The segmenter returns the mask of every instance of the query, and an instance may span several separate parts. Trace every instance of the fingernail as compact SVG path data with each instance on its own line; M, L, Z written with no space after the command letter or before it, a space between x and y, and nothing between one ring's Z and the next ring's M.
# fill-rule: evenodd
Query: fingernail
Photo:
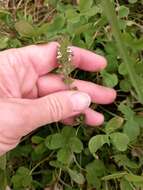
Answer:
M79 92L72 94L71 97L71 101L73 106L73 110L76 111L81 111L89 107L90 103L91 103L91 99L89 95L85 93Z

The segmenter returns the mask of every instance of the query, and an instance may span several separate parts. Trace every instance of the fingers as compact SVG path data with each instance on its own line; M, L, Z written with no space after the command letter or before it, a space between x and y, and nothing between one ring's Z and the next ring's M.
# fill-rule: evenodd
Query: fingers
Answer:
M52 94L39 99L29 101L29 102L28 106L26 106L28 117L27 117L29 122L27 125L27 126L31 126L30 128L28 127L23 129L23 134L27 134L36 128L40 126L54 122L56 122L64 119L78 114L82 112L89 107L91 100L89 96L86 93L74 91L66 91L62 92L54 93Z
M74 81L71 86L71 88L72 88L76 87L78 90L86 93L90 95L92 102L99 104L107 104L111 103L115 100L116 96L116 94L115 90L105 87L89 82L80 80L74 80ZM48 74L47 76L42 77L39 79L37 85L38 83L39 96L44 96L51 93L56 92L63 90L67 90L68 88L64 83L61 76L56 75L52 74Z
M71 48L73 52L73 64L77 67L83 70L92 72L99 71L105 68L107 64L107 62L105 58L92 52L81 48L75 47L72 46Z
M104 116L102 114L95 111L89 108L87 108L83 113L85 116L85 124L90 125L88 126L92 126L94 127L102 125L104 121ZM65 123L64 124L70 125L74 125L76 123L75 118L76 117L69 117L71 118L67 118L61 122Z
M21 63L27 66L28 65L32 65L39 76L44 75L49 72L51 71L58 66L56 58L57 54L57 50L58 44L57 42L51 42L51 43L43 45L33 45L25 47L14 49L6 50L0 53L1 61L3 56L4 57L12 57L10 61L10 62L14 61L15 65L17 62L17 64ZM91 71L98 71L106 67L106 59L101 56L95 54L87 50L81 49L83 48L74 47L72 46L71 48L73 52L73 64L77 67L84 70Z

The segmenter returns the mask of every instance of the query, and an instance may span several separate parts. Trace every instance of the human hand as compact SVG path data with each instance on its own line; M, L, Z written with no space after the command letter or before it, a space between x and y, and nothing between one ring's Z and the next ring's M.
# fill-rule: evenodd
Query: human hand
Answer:
M19 142L21 138L42 125L63 120L67 123L73 122L73 117L81 113L84 113L86 118L85 122L89 125L93 125L94 126L102 124L104 118L102 114L96 112L89 108L90 102L94 102L98 104L107 104L113 102L116 96L116 92L112 89L100 86L87 81L76 80L72 83L72 87L76 87L79 91L69 91L67 86L63 82L62 77L51 73L50 72L58 66L56 59L57 47L58 45L55 41L46 45L34 45L17 49L12 49L4 51L0 53L0 126L0 155L14 148ZM86 50L75 47L71 47L74 55L72 61L75 67L88 71L93 72L101 70L106 67L106 60L102 57Z

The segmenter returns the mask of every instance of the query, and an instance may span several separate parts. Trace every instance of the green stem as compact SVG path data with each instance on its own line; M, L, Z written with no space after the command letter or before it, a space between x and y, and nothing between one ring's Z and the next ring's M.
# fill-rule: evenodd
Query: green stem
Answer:
M128 51L125 46L123 41L122 38L121 30L119 28L118 21L114 7L113 2L112 4L111 0L102 0L102 2L103 10L107 18L111 25L114 38L115 38L118 49L123 60L129 76L132 84L137 94L137 97L140 102L143 103L143 93L140 88L139 83L138 77L135 71L133 66L133 62L129 55Z
M45 162L48 161L49 161L49 159L53 156L54 152L55 151L51 152L51 154L50 155L39 162L32 168L29 174L30 175L32 175L33 171L35 171L35 169Z

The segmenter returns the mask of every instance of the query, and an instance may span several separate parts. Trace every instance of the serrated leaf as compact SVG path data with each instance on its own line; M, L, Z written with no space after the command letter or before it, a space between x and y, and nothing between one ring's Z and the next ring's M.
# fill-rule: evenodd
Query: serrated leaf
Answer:
M121 128L122 125L124 120L122 117L116 116L115 117L108 121L108 122L105 126L105 131L108 135L109 134L120 128Z
M80 173L79 173L75 170L68 169L68 172L72 180L78 184L84 184L85 180L84 176Z
M97 135L93 137L92 137L89 142L88 146L90 151L92 154L96 153L98 149L99 149L105 144L111 145L110 144L110 143L108 135Z
M117 150L122 151L123 151L127 150L129 142L129 138L126 134L118 132L114 133L113 132L110 136L112 144L116 147Z
M45 139L45 143L46 147L50 149L51 150L59 149L60 148L64 146L64 141L63 137L60 133L56 133L52 135L50 135Z
M69 144L70 147L72 152L79 153L81 153L83 149L83 145L81 140L80 139L76 137L72 137L71 139L70 137Z

